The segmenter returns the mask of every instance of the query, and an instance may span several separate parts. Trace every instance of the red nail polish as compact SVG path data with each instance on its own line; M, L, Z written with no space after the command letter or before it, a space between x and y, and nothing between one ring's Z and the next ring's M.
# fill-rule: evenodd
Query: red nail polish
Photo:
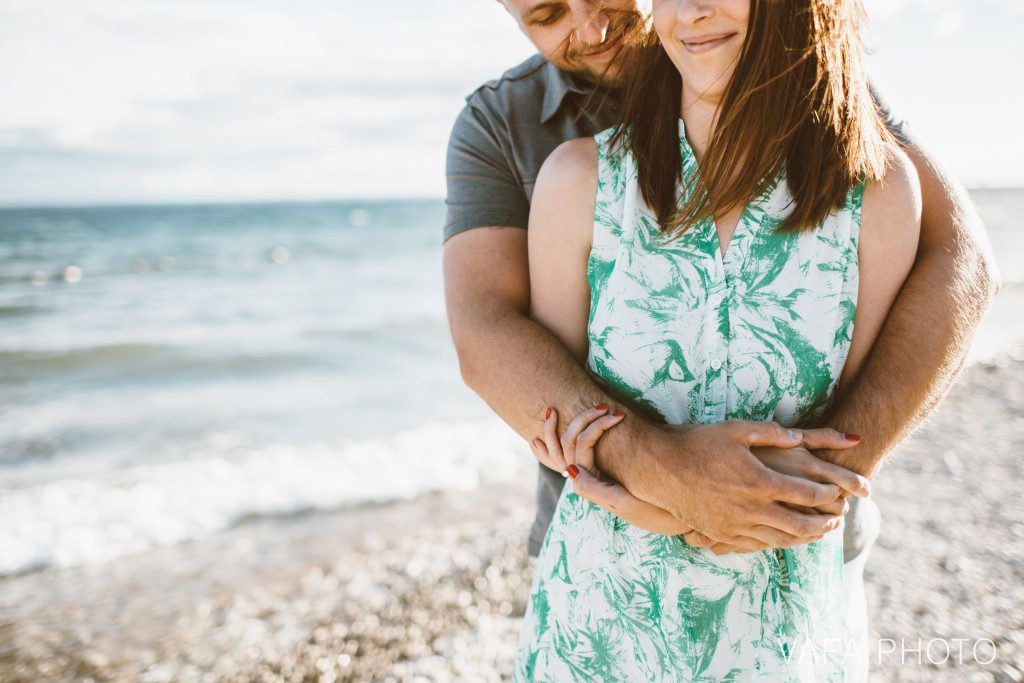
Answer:
M861 441L863 437L859 435L846 433L848 434L844 434L845 438L849 441L856 443Z
M613 412L612 417L621 417L625 416L625 412L623 411L619 411L619 412L614 413Z
M608 409L608 405L605 403L603 403L596 406L595 405L595 410L600 411L604 411Z
M549 419L552 413L552 410L549 406L546 410L545 416L545 420Z
M579 470L577 466L573 465L569 465L567 468L567 471L571 479L575 480L579 474Z
M535 439L531 441L531 445L535 448L538 448L539 450L539 441L536 439Z

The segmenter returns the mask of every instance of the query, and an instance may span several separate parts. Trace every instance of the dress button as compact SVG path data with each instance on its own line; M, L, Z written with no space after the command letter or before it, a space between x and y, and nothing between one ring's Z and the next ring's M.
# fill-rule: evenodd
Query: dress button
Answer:
M722 302L722 296L718 295L713 295L710 299L709 303L712 308L717 308Z
M722 361L718 358L714 358L711 362L711 366L713 370L717 370L716 371L720 369L722 365Z

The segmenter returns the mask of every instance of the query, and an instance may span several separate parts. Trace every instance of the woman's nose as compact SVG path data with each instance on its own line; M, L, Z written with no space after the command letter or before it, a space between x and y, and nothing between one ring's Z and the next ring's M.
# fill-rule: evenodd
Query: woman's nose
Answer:
M676 14L677 20L688 23L694 23L699 20L710 16L714 10L713 3L706 0L677 0Z

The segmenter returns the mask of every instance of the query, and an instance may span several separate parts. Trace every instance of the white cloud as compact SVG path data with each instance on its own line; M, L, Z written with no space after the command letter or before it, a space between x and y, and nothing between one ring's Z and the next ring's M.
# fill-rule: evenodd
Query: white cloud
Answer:
M957 9L951 9L943 12L934 25L934 35L938 38L949 38L960 32L964 27L966 23L966 18L963 12Z
M344 196L368 193L439 194L443 191L443 146L463 95L530 52L497 3L413 2L352 8L310 0L284 7L274 3L137 0L97 0L85 6L74 0L37 0L32 3L0 2L0 89L7 94L0 116L0 143L7 151L0 159L0 177L16 181L0 185L0 202L43 201L68 197L80 202L92 192L97 200L200 199L294 196ZM390 172L342 171L320 157L390 167ZM408 163L409 155L431 160L426 174L422 162ZM415 140L409 131L431 136L425 140Z
M484 0L397 0L387 3L338 3L333 0L171 0L0 0L0 92L6 93L0 112L0 203L22 203L304 198L443 195L443 157L448 131L466 93L532 52L498 3ZM921 130L937 141L957 172L973 183L1024 183L1017 159L1024 153L1024 143L1007 138L1010 113L1024 106L1012 65L1024 62L1019 40L1001 36L1024 34L1018 0L867 0L876 55L871 58L872 73ZM975 129L979 110L987 120L969 143L962 132ZM981 144L994 144L1008 160L994 159Z

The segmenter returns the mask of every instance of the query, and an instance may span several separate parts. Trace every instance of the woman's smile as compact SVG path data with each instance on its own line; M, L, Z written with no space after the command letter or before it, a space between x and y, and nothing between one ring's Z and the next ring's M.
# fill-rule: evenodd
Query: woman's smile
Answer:
M653 0L653 25L667 54L680 73L683 84L683 109L698 99L715 104L727 87L746 40L750 10L750 0Z
M686 39L680 41L685 49L692 54L699 54L708 52L726 44L732 39L738 36L738 33L732 32L727 33L706 34Z

